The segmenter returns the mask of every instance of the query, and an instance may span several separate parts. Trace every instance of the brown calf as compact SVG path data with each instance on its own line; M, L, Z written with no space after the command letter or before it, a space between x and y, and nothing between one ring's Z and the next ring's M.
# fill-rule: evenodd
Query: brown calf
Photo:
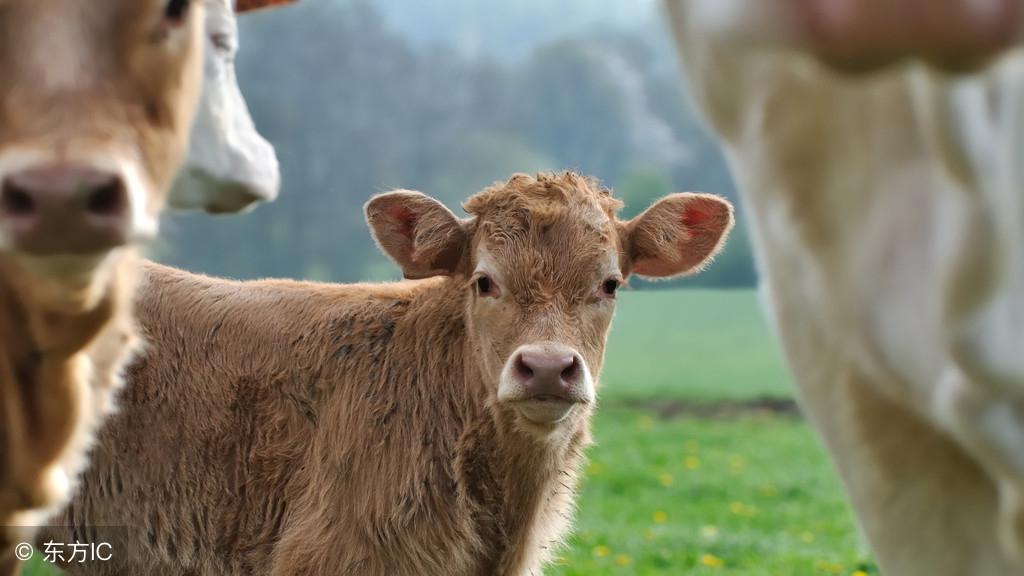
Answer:
M80 2L65 0L0 0L0 327L0 576L18 570L9 546L31 537L32 530L67 499L83 463L92 432L109 410L119 371L136 343L131 311L137 265L132 243L152 237L168 189L183 154L198 94L202 52L202 2L184 0L115 0Z
M733 221L730 204L712 195L678 194L664 198L640 216L624 223L614 217L620 203L589 179L569 175L516 176L471 198L464 206L472 217L461 221L438 202L417 192L398 191L370 200L366 215L379 244L413 281L385 284L332 285L274 280L244 283L213 279L155 265L147 266L137 312L150 348L129 373L121 410L101 433L91 465L64 519L71 528L50 530L42 540L99 539L112 544L112 561L67 566L74 574L307 575L538 574L570 524L574 494L617 289L631 273L661 278L695 272L719 250Z

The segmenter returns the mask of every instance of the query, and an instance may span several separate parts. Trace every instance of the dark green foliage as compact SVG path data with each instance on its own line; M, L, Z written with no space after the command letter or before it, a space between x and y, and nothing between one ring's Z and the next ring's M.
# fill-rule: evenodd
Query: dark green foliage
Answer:
M278 148L284 182L280 199L247 215L226 217L191 215L172 217L164 228L164 241L153 254L161 260L195 270L237 277L285 276L347 281L397 277L397 273L374 248L362 219L362 205L372 194L398 187L418 189L440 198L457 211L459 202L484 186L518 172L573 169L599 177L628 201L627 214L639 212L658 196L670 191L701 190L733 196L732 186L718 150L689 112L669 40L649 2L624 11L618 21L602 16L597 5L567 19L568 7L536 9L534 24L527 31L524 18L531 13L516 3L493 5L486 18L469 2L448 0L444 14L430 17L424 12L441 8L406 0L404 10L383 2L308 2L243 18L238 74L258 126ZM739 233L709 273L681 283L720 286L751 285L754 277L748 245ZM522 44L513 46L509 39L521 32Z

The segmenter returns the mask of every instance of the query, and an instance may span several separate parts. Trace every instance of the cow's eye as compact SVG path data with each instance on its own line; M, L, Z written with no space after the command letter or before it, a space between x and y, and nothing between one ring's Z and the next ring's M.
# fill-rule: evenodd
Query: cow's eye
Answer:
M475 285L479 296L496 297L498 294L498 289L494 281L488 275L481 275L477 277Z
M617 278L608 278L601 284L601 295L607 298L614 298L622 282Z
M168 0L165 10L165 17L170 21L174 23L181 23L186 17L191 4L191 0Z

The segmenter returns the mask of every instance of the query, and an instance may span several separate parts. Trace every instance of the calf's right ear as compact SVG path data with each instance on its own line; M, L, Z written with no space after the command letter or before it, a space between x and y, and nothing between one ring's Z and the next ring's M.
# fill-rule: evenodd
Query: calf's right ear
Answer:
M401 267L405 278L413 279L455 274L463 262L468 240L466 222L457 218L451 211L438 201L419 192L399 190L375 196L365 206L366 218L376 243L385 253Z

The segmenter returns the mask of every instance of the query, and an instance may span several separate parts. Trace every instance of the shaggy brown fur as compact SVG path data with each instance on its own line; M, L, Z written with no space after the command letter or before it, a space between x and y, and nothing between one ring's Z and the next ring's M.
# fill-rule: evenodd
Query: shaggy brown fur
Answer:
M582 176L517 176L468 200L471 219L459 220L439 203L418 193L402 191L378 196L367 205L367 216L379 244L410 275L439 277L386 284L331 285L285 281L233 282L148 264L137 311L149 348L131 370L119 412L102 432L82 489L64 515L69 528L43 535L61 541L79 535L110 540L115 552L112 562L69 565L74 574L249 575L424 575L539 574L569 526L582 451L588 443L593 400L575 405L564 420L541 423L527 420L513 403L499 401L496 396L512 351L526 342L556 342L578 351L595 382L600 370L614 299L599 292L605 281L654 258L670 273L679 274L713 255L733 222L729 204L707 195L672 195L630 223L615 220L616 201ZM632 257L626 248L657 232L668 252ZM684 225L694 206L711 211L720 226L702 229ZM475 288L486 258L494 286L486 294ZM124 530L89 529L95 526L122 526Z
M180 21L167 21L164 0L111 0L100 2L69 2L61 0L0 0L0 164L28 154L54 164L83 162L82 158L118 159L139 174L148 192L147 213L155 218L181 158L197 98L201 55L201 10L194 9ZM17 564L7 549L14 542L31 538L31 526L41 522L66 500L84 461L91 434L109 409L120 371L135 343L131 309L138 260L131 248L122 247L91 255L37 256L0 243L0 574L17 573Z

